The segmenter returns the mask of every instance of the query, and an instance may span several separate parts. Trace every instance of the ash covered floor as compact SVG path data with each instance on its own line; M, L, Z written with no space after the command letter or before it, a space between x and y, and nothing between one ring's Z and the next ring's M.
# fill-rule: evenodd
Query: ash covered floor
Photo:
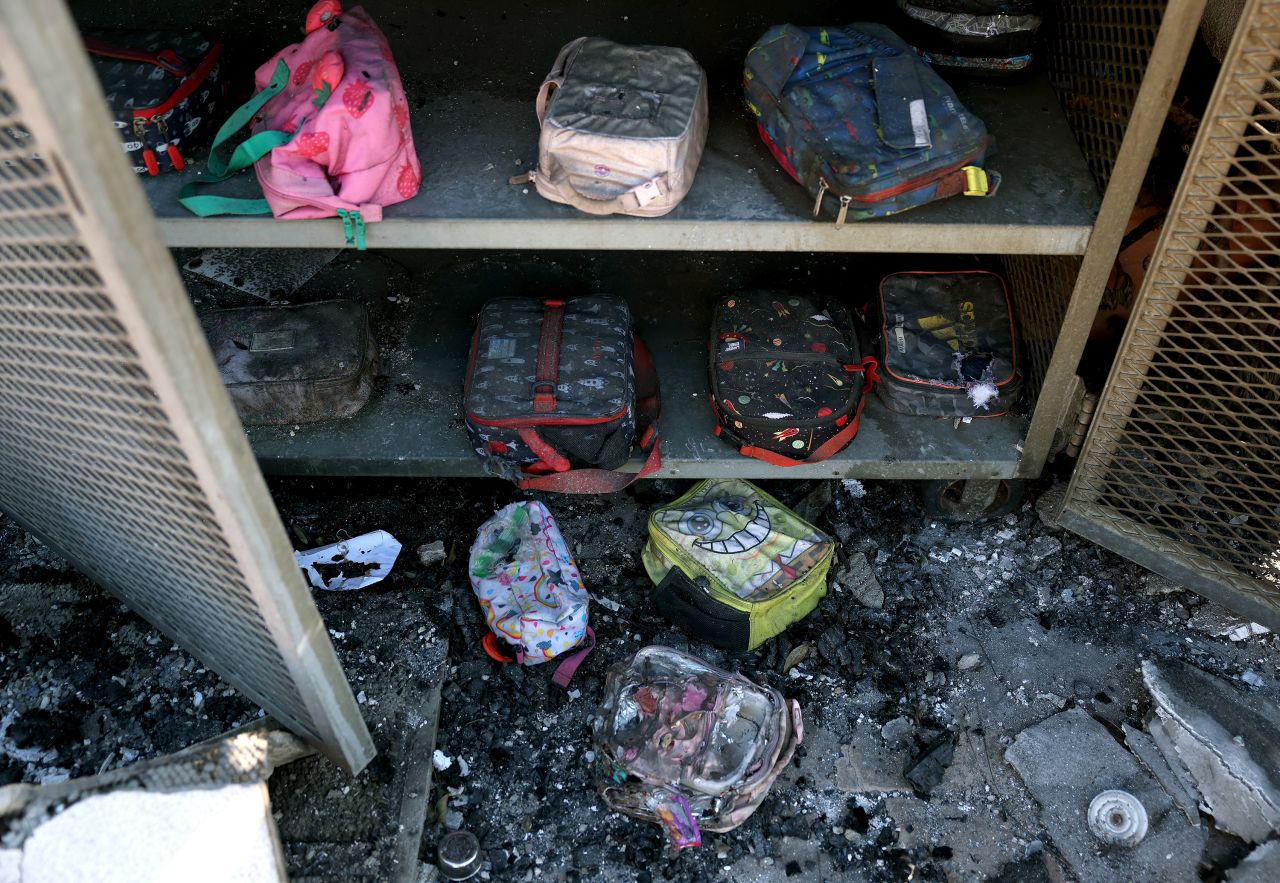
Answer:
M436 844L447 830L468 829L481 841L486 880L853 880L1222 879L1252 848L1199 811L1193 823L1168 795L1156 799L1146 848L1101 847L1069 809L1070 783L1100 791L1135 776L1125 733L1143 730L1153 705L1142 674L1143 661L1185 661L1260 700L1280 697L1280 641L1270 633L1231 640L1239 621L1210 603L1042 520L1030 504L1003 519L977 524L946 524L923 515L906 483L761 483L784 503L805 509L840 542L832 589L817 611L756 651L735 656L689 640L654 609L640 557L648 511L687 489L686 482L652 481L610 498L546 498L594 596L590 617L599 643L566 693L550 685L550 666L523 669L490 661L480 646L485 627L466 574L466 555L480 523L520 493L497 481L275 479L271 488L297 549L382 528L406 547L388 580L355 593L315 592L316 601L383 754L351 782L315 759L272 776L272 799L292 874L315 879L385 879L399 813L397 784L411 764L401 726L434 680L445 680L433 779L420 854L429 877ZM0 780L37 783L88 775L191 745L253 719L259 711L211 672L12 523L0 519ZM799 701L805 717L805 744L754 816L733 832L707 835L702 847L671 855L660 828L607 811L592 788L590 723L608 666L651 642L675 647L768 684ZM439 539L447 560L423 566L414 550Z

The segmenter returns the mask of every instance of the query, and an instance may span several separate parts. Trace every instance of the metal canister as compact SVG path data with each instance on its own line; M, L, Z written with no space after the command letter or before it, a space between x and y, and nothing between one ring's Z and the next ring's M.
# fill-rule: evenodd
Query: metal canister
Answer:
M481 869L482 863L478 839L468 831L456 831L447 834L440 840L437 852L439 870L446 879L458 881L470 879Z

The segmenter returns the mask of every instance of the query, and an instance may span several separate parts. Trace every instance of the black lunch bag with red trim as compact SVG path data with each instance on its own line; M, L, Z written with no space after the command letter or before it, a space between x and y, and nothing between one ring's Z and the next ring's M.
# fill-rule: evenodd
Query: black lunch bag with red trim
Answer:
M783 291L751 291L728 295L717 304L712 325L711 398L718 419L716 434L733 444L741 453L775 465L786 466L823 461L850 444L857 432L865 394L876 381L876 365L858 321L841 305Z
M216 127L213 118L224 95L219 63L222 45L219 41L199 32L100 31L82 38L107 99L117 132L137 174L158 175L161 171L182 170L195 147L210 138Z
M517 481L522 488L573 493L610 493L661 467L656 421L661 404L656 373L649 350L633 333L630 309L623 299L603 294L566 299L499 298L485 304L479 315L468 364L464 396L465 419L473 446L491 473ZM637 446L649 456L638 474L619 472Z
M949 417L1001 416L1020 400L1022 385L1016 333L1011 301L1003 278L991 271L903 272L889 275L881 281L878 307L880 324L879 348L881 381L876 391L886 407L907 414Z

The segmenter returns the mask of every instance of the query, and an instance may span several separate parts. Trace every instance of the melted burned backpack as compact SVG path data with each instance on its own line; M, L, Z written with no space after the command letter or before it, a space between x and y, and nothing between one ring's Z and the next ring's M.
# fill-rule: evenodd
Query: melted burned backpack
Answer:
M876 379L876 364L860 327L848 310L835 303L820 306L808 297L773 290L731 294L718 303L712 325L711 399L718 418L716 434L732 443L743 454L781 467L823 461L847 446L857 433L865 395Z
M827 593L827 574L834 556L833 540L754 485L739 479L707 479L677 500L654 511L648 519L649 540L641 555L648 575L656 585L655 603L664 616L696 638L739 653L754 648L812 611Z
M659 401L657 377L649 351L633 333L630 309L623 299L603 294L568 299L501 298L488 302L480 312L467 370L463 402L467 427L474 448L489 472L518 481L522 488L570 493L614 492L661 466L657 432ZM639 474L618 472L637 446L649 455Z
M879 307L882 326L879 343L882 377L876 391L885 405L894 411L919 415L954 417L1000 416L1019 400L1022 385L1012 307L1003 278L986 270L953 273L906 272L889 275L881 281Z
M987 0L896 0L899 11L898 33L912 45L923 59L936 69L986 77L1001 77L1020 74L1032 65L1036 34L1041 22L1037 2L991 2Z
M800 706L769 687L757 685L740 674L732 674L685 654L658 645L640 649L631 660L614 665L607 675L603 702L593 721L593 734L598 756L593 773L600 796L610 808L641 819L661 822L676 850L701 843L701 831L725 832L738 826L756 810L781 772L787 767L804 735Z
M818 216L828 195L838 207L837 221L885 216L953 195L990 196L995 194L1000 177L982 168L994 142L981 120L966 111L952 90L903 40L883 25L863 23L844 27L810 28L782 25L770 29L749 52L745 67L746 104L758 119L759 132L780 165L815 197L814 216Z

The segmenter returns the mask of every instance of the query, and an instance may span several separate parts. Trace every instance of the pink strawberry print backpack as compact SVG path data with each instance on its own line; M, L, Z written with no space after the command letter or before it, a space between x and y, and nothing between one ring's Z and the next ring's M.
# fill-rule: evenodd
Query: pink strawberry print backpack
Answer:
M197 215L270 213L283 220L342 217L348 244L364 248L364 224L381 220L383 207L413 198L421 182L421 168L414 148L405 93L386 38L361 6L343 12L339 0L321 0L309 10L304 41L285 48L256 71L257 94L231 116L215 137L209 160L209 174L202 181L187 183L178 194L181 202ZM242 199L196 193L200 185L224 180L253 164L265 199ZM253 132L225 159L217 149L246 124Z

